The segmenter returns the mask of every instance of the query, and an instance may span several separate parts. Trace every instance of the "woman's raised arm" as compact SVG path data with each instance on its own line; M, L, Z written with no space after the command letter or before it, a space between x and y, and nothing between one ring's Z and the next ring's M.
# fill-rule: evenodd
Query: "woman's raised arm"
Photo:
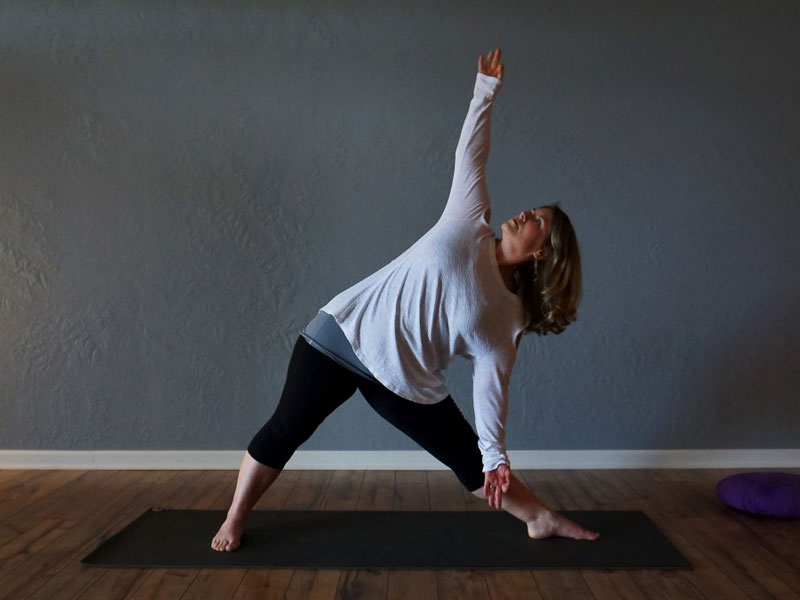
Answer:
M490 202L485 179L485 167L488 158L491 138L490 131L491 109L495 97L502 84L503 65L500 61L500 49L478 57L478 70L472 97L455 152L454 172L450 192L442 217L473 219L478 220L485 216L487 221L490 208Z

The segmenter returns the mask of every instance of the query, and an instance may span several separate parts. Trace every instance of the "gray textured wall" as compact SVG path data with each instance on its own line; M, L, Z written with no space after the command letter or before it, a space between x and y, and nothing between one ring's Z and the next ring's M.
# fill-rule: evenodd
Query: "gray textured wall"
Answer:
M494 226L522 209L559 200L578 230L583 256L585 292L578 320L562 336L525 337L512 381L507 443L510 449L796 448L800 421L800 329L798 319L800 235L800 7L792 1L658 2L648 1L370 3L296 2L25 2L0 3L0 441L5 449L242 449L276 406L297 333L327 299L393 259L433 225L443 208L451 181L454 148L473 88L478 54L502 46L506 80L495 105L488 175ZM413 443L380 419L358 393L327 420L301 449L417 449ZM471 368L460 359L447 372L448 387L471 421Z

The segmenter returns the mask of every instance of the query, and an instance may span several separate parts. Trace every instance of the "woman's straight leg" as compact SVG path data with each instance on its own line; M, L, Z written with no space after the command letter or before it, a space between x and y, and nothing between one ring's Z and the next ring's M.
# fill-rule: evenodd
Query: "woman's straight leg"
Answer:
M478 447L478 436L450 395L436 404L421 404L410 401L395 394L383 386L368 381L362 378L359 382L359 388L371 406L384 418L409 436L423 448L452 470L465 488L477 497L485 499L483 488L485 477L481 453ZM528 524L550 509L532 493L512 474L511 484L508 493L503 495L501 508Z
M475 496L484 499L483 485L485 478L480 451L477 446L478 436L450 396L436 404L428 405L411 402L395 394L383 386L361 378L359 382L359 389L373 408L387 420L408 435L440 461L453 470L464 486ZM537 497L512 473L509 489L502 497L501 508L526 523L528 536L534 538L557 536L586 540L596 540L599 535L560 515L549 507Z
M421 404L402 398L380 384L361 378L359 382L359 389L371 407L387 421L402 431L442 463L451 468L463 486L469 491L481 488L484 482L484 475L482 471L482 459L478 444L478 436L466 420L458 407L450 396L435 404Z

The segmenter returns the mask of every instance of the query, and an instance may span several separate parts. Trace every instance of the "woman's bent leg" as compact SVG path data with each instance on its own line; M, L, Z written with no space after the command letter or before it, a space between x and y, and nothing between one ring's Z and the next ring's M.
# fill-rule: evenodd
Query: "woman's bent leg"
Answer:
M235 550L238 546L246 518L259 499L277 477L296 449L305 442L330 413L352 396L356 389L358 376L344 368L308 344L300 335L295 344L282 394L278 405L272 416L252 439L242 460L233 499L225 521L210 545L216 550Z
M246 450L240 468L233 500L227 514L226 519L212 540L211 547L219 551L232 551L238 548L246 519L253 507L266 490L282 471L261 464L254 460Z
M247 449L252 458L263 465L282 470L297 448L308 439L328 415L354 394L359 377L310 345L302 336L298 336L289 365L287 377L279 403L273 415L254 436Z
M240 468L233 499L227 514L227 518L244 521L262 495L275 480L281 472L281 470L260 463L253 459L249 452L245 451Z

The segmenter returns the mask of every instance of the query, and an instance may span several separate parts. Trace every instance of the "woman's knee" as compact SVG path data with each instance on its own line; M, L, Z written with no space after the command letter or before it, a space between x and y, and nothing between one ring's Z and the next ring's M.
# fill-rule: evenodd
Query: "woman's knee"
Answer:
M478 473L470 470L470 474L458 476L464 488L472 494L477 496L483 499L483 486L485 482L485 477L482 472Z
M246 450L254 460L262 464L279 469L283 469L286 463L299 445L299 443L295 444L291 438L280 430L272 427L269 422L254 435Z
M320 423L309 415L302 419L300 415L289 415L278 409L253 437L248 446L248 452L256 461L271 467L283 469L285 465L300 445L310 438Z

